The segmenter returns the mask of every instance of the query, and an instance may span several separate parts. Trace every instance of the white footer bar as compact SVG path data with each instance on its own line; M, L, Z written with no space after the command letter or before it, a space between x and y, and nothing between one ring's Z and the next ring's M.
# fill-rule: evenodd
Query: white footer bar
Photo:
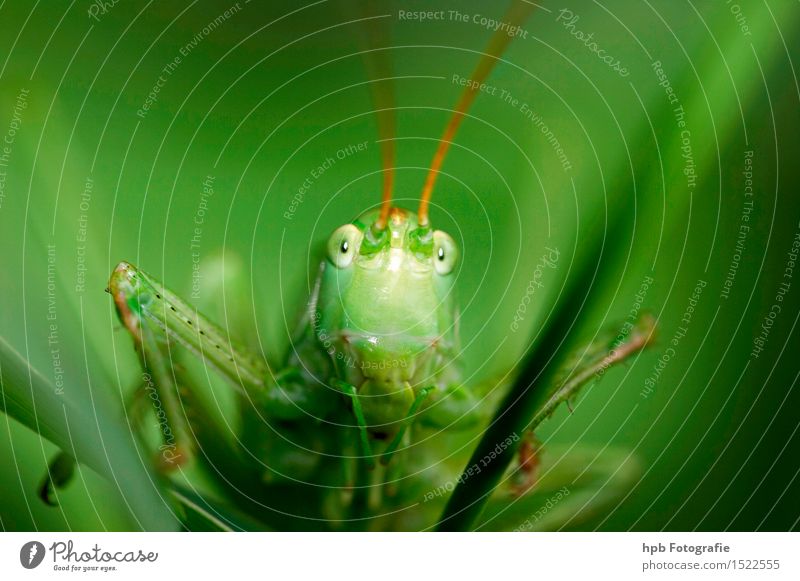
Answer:
M800 579L800 536L794 533L453 533L442 534L370 533L4 533L0 535L0 579L39 579L56 577L66 579L190 579L199 574L204 579L236 580L246 578L348 580L368 579L413 581L427 579L483 579L494 581L505 579L568 579L575 578L652 579Z

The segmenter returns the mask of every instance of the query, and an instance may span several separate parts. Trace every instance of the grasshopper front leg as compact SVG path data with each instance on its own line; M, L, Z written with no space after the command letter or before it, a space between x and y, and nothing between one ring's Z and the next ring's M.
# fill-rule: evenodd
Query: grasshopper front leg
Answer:
M161 336L178 342L204 361L212 365L225 377L251 394L264 393L265 380L269 372L266 363L231 342L224 332L175 294L164 287L151 277L127 262L121 262L115 269L109 282L108 290L113 296L120 318L136 340L141 340L142 329L147 328L152 332L160 332Z
M195 439L186 413L199 404L189 393L181 389L185 383L174 363L174 345L180 344L205 363L211 364L220 374L242 390L248 398L260 400L266 391L265 384L269 371L265 363L245 352L228 340L222 330L201 315L176 295L145 273L128 263L122 262L113 270L107 290L112 296L120 319L132 337L144 372L143 378L144 388L154 405L161 432L161 451L162 467L167 468L181 464L193 453Z

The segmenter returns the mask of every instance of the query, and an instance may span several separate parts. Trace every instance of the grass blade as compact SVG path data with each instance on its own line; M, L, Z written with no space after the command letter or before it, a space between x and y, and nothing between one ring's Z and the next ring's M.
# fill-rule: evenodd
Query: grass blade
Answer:
M78 461L115 482L119 491L117 502L125 503L133 522L142 530L177 530L179 526L168 503L162 495L160 485L148 471L134 445L131 435L124 432L115 411L95 399L94 412L90 412L92 406L80 406L63 394L59 395L53 385L35 369L4 339L0 337L0 409L61 448Z

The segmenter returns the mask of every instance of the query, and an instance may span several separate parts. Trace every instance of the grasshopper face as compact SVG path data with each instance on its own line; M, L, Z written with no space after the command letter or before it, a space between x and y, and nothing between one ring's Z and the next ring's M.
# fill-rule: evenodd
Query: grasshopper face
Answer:
M338 376L357 388L360 395L384 396L364 407L375 423L396 421L407 410L418 388L436 384L443 364L454 346L456 317L453 290L458 253L455 243L446 233L419 226L416 213L392 207L386 227L377 231L373 227L379 212L369 212L353 223L338 228L328 241L326 261L322 270L318 299L311 314L316 336L332 358ZM368 408L378 408L370 415Z

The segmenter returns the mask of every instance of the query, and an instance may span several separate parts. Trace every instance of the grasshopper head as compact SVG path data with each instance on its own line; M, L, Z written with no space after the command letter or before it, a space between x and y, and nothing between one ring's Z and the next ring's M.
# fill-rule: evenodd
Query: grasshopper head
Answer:
M312 316L316 334L334 360L340 375L358 387L367 380L385 384L387 391L393 387L416 386L425 381L433 382L431 375L441 363L441 353L452 344L455 320L455 306L452 294L458 260L458 250L452 238L444 232L419 225L417 214L392 207L384 228L374 227L380 215L375 211L337 229L328 241L318 300Z

